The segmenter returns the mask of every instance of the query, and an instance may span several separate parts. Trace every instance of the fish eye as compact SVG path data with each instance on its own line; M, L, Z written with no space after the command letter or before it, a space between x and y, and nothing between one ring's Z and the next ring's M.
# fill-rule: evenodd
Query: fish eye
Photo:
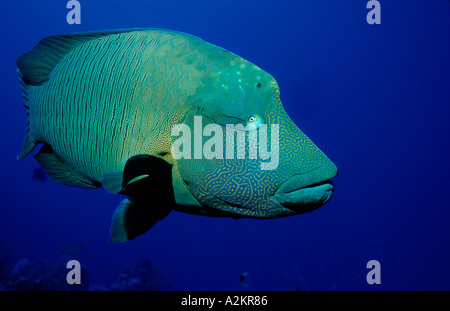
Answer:
M249 126L249 129L255 130L259 128L261 124L265 123L264 122L264 119L259 115L255 115L257 114L253 115L252 115L247 118L247 126Z

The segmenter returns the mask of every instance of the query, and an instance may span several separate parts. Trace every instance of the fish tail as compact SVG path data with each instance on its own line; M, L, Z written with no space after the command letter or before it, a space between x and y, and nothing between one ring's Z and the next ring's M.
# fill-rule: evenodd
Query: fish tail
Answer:
M32 135L30 129L29 102L30 104L28 93L28 85L24 81L22 73L18 69L17 71L19 76L19 80L22 93L23 104L26 110L27 114L26 134L23 143L21 150L17 158L18 160L22 159L26 156L33 150L37 143L37 142Z

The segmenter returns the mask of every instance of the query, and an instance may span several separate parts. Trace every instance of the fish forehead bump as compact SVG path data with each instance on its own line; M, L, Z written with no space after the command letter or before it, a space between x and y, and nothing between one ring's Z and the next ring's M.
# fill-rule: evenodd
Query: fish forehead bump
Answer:
M278 86L274 78L268 73L262 69L248 61L238 56L235 57L219 64L214 64L213 69L209 74L209 79L213 85L224 90L234 91L238 89L258 89L262 91L269 90L274 91Z
M235 115L263 114L281 104L279 99L280 93L278 85L274 78L270 74L248 61L226 50L227 56L217 61L212 61L211 65L201 78L201 86L197 88L195 96L197 102L201 103L202 109L216 111L222 111L223 113Z

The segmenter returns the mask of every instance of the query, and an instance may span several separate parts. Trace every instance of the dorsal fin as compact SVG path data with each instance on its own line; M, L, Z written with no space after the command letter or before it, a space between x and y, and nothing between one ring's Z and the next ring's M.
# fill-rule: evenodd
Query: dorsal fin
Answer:
M44 84L49 78L51 72L61 59L65 55L78 46L84 43L98 38L115 34L137 31L143 31L149 29L140 29L137 28L133 29L111 30L106 31L92 32L58 35L47 37L42 40L30 51L24 54L17 59L16 63L23 77L23 81L27 84L36 86Z

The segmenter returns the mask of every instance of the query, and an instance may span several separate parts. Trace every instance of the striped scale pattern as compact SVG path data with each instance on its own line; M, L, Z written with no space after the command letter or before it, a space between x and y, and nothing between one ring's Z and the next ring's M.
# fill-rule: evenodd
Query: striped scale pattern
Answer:
M48 143L59 156L70 166L74 168L74 174L97 182L104 173L115 171L122 171L127 159L136 154L166 155L169 162L171 145L170 130L174 124L181 122L188 108L186 101L195 91L199 84L198 78L206 69L205 53L219 49L193 36L173 32L150 30L114 34L89 41L76 47L61 59L53 70L49 81L41 86L31 87L30 114L31 132L37 141Z

